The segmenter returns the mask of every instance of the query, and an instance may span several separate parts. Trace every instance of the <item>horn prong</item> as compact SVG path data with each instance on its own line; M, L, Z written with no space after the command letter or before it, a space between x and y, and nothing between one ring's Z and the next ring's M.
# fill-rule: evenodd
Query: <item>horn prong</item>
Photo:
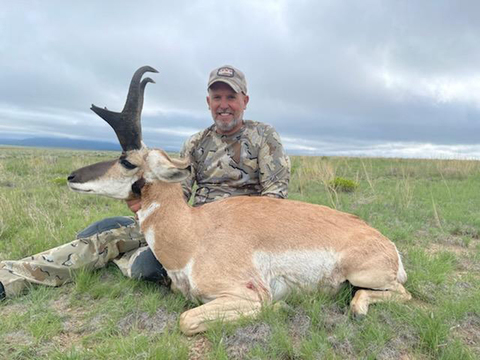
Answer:
M121 113L115 112L105 109L100 108L92 104L91 110L102 118L113 128L124 151L140 149L142 146L141 115L144 98L144 92L147 82L155 83L152 79L148 77L142 80L142 77L145 72L159 73L157 70L149 66L143 66L136 71L133 76L130 85L125 105Z

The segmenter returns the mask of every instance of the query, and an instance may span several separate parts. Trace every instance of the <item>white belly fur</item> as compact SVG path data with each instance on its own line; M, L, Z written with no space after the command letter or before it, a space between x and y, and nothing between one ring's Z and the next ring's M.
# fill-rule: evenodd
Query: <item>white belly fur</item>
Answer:
M255 252L253 256L253 264L270 292L274 301L284 298L289 292L295 288L307 290L315 290L321 282L331 285L333 279L339 277L334 273L340 258L339 253L329 250L317 250L299 251L293 250L281 253Z
M172 281L172 285L174 289L179 291L187 298L191 300L195 300L195 291L196 287L192 275L192 271L194 263L194 259L191 259L184 268L177 270L170 270L166 269L169 277Z

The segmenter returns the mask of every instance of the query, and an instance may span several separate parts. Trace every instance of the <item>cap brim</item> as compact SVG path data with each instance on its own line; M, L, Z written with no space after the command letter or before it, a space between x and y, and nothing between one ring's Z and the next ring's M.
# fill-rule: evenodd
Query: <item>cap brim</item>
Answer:
M237 93L242 93L242 91L240 87L234 82L228 79L216 79L209 83L207 88L208 88L215 83L220 82L224 83L228 85Z

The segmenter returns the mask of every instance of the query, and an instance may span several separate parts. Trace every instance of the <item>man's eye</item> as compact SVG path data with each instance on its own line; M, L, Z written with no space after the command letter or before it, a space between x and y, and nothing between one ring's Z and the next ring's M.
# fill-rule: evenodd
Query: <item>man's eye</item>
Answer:
M138 166L134 165L127 160L125 159L121 159L123 160L120 160L121 165L130 170L135 168Z

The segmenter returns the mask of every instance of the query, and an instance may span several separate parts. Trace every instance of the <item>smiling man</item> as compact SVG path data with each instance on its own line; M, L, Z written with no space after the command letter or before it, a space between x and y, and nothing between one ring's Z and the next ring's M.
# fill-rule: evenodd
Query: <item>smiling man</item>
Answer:
M247 95L246 82L244 76L239 70L228 67L223 67L217 70L213 70L210 76L208 91L207 102L211 111L212 117L215 123L217 132L224 135L229 135L239 130L243 124L243 114L249 100L249 96Z
M209 76L207 102L214 122L212 126L192 136L185 144L180 155L191 157L193 165L192 175L183 185L185 197L190 198L193 182L198 185L194 198L194 207L225 197L242 195L257 196L268 196L280 198L286 198L290 172L290 164L289 159L284 150L279 136L272 126L251 120L244 120L243 116L250 98L247 94L247 85L244 74L239 70L230 65L226 65L213 70Z
M182 185L186 201L191 198L193 185L197 185L192 204L198 206L230 196L267 196L279 198L286 198L290 174L290 161L284 150L277 132L271 125L244 119L243 115L249 101L247 93L247 85L244 74L232 66L226 65L213 70L210 75L207 87L207 103L211 112L214 124L208 128L195 134L186 141L181 152L182 157L190 157L192 164L190 176ZM25 289L29 282L53 286L58 286L71 281L73 272L79 269L95 269L105 266L108 261L113 261L126 276L153 281L168 285L169 281L168 275L147 246L135 220L130 217L115 217L98 221L79 233L74 241L56 248L16 261L0 261L0 298L17 296ZM128 202L130 209L135 212L141 208L141 199Z

